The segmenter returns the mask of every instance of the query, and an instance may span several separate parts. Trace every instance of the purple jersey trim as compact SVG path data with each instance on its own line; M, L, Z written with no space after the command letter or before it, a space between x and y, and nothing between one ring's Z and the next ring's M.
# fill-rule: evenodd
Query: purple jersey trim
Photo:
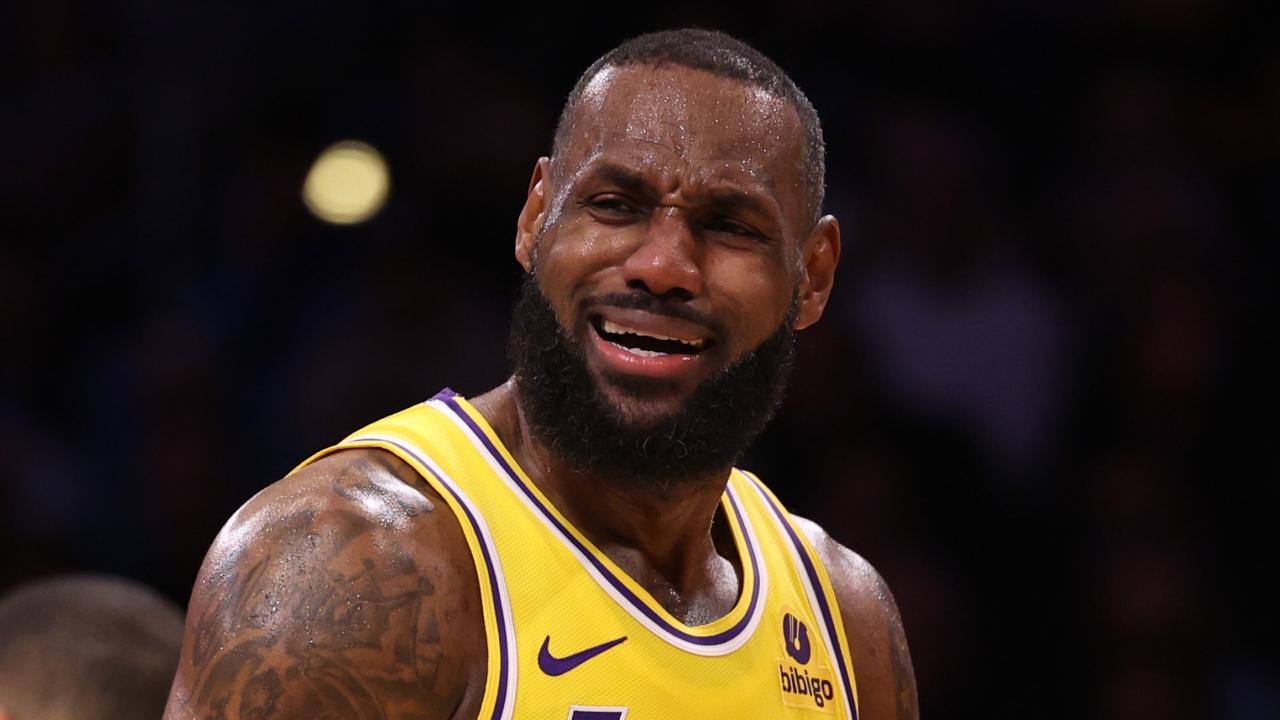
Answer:
M852 717L856 720L858 716L855 698L840 643L840 639L830 605L828 604L825 591L805 545L797 534L788 520L785 512L772 496L768 493L757 479L749 475L748 476L792 542L814 592L830 642Z
M508 690L508 671L510 660L510 653L507 644L507 635L503 602L504 592L500 585L494 569L494 560L491 556L480 526L459 491L433 471L428 464L420 459L419 464L436 479L438 486L447 489L462 510L476 535L485 561L486 573L495 605L495 615L499 648L499 677L495 704L491 718L499 720L503 717L503 711ZM376 441L393 444L412 457L420 458L422 454L415 449L391 437L379 436ZM356 442L363 438L355 438Z
M492 457L539 512L558 532L564 540L573 545L621 595L627 599L634 608L667 632L691 644L707 647L723 644L736 638L750 623L756 611L759 601L761 566L754 540L746 530L747 525L737 498L731 488L726 488L727 496L745 541L754 577L751 597L746 611L737 623L720 633L708 636L693 635L667 621L637 596L581 542L570 532L523 481L494 445L486 433L457 402L455 393L447 388L432 398L442 402L470 427Z

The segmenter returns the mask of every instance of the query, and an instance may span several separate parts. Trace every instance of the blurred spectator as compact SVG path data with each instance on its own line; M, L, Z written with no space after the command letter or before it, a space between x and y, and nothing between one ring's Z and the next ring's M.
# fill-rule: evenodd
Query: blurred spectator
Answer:
M150 588L128 580L107 576L68 575L27 583L0 597L0 720L153 720L160 717L177 664L182 638L182 612Z
M1060 423L1068 366L1070 328L1051 287L1031 269L1016 250L1021 232L1011 227L991 197L992 181L983 175L990 151L956 122L939 112L887 116L877 136L879 186L873 190L867 221L867 241L857 268L858 282L835 298L870 350L872 370L892 402L916 417L965 429L981 454L987 476L1008 481L1044 473Z

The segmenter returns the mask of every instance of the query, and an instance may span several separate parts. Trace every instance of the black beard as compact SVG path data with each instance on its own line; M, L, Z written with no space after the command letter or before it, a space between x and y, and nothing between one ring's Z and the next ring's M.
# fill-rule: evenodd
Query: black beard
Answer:
M581 347L563 329L532 273L526 276L514 309L507 354L514 366L518 398L535 438L577 471L632 484L668 489L729 471L779 407L794 357L795 298L781 326L754 350L704 381L677 411L650 422L629 421L596 385ZM616 384L637 395L662 385L661 381L633 378L619 380ZM626 306L659 309L663 303L649 293L636 292Z

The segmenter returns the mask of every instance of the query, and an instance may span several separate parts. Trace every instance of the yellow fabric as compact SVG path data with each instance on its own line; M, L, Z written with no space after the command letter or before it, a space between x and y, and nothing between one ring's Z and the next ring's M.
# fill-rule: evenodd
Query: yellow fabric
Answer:
M488 648L488 680L479 717L542 720L688 720L692 718L856 718L856 694L849 652L829 578L799 530L756 477L734 470L722 504L722 516L729 521L743 569L742 595L733 610L708 626L684 626L565 520L527 478L478 412L462 398L446 393L375 423L306 461L350 447L381 447L409 462L445 499L463 527L480 579Z

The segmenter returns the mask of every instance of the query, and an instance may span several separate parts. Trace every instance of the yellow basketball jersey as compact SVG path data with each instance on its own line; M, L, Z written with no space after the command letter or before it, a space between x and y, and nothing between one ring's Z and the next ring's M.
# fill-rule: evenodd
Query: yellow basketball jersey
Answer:
M478 572L487 637L488 658L487 681L479 719L488 720L684 720L708 718L856 718L856 689L848 646L829 579L810 544L775 497L753 475L734 469L721 502L743 566L742 591L734 610L709 625L687 626L670 614L567 521L528 478L481 415L464 399L446 389L430 400L372 424L307 461L344 448L377 447L392 452L413 466L446 501L460 522Z

